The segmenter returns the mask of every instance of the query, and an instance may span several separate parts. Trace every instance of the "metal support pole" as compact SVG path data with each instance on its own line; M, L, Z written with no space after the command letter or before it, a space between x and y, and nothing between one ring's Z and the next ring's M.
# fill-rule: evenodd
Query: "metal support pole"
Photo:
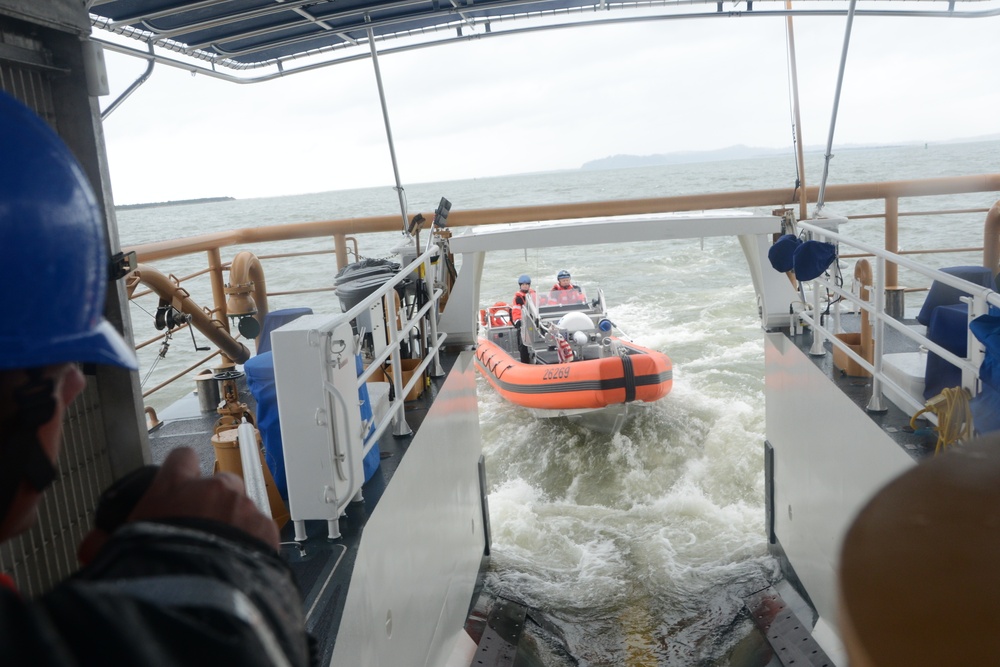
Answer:
M846 61L856 4L856 0L851 0L848 14L835 94L823 169L816 209L818 211L823 208L825 201L825 191L829 167L829 163L832 158L832 146L844 74L846 67Z
M425 261L423 288L428 302L434 302L435 282L435 272L429 256ZM429 322L430 340L430 344L436 344L438 339L438 330L437 326L438 310L436 303L427 313L427 318ZM435 350L431 364L428 368L428 372L431 377L440 377L444 376L444 372L440 362L439 350ZM424 340L425 351L427 349L428 341ZM443 262L443 259L439 259L439 264Z
M403 387L402 376L402 366L399 345L400 334L397 323L399 314L394 303L395 299L390 297L395 293L391 290L383 299L385 311L388 315L386 319L387 330L389 334L389 344L392 349L390 356L390 363L393 370L391 381L395 400L402 404L401 408L393 413L392 422L393 436L409 436L412 432L405 418L405 397L402 391Z
M798 173L799 177L799 219L803 220L808 217L807 206L806 183L804 153L801 125L801 119L798 90L797 75L797 67L792 16L788 15L786 19L786 29L788 41L789 63L793 100L793 110L795 127L793 132L796 145ZM786 9L791 9L791 0L785 0Z
M390 122L376 47L372 29L370 27L366 29L369 43L385 128L395 182L395 187L399 200L402 219L403 231L407 230L408 219L405 195L401 185Z
M145 71L101 113L101 117L102 121L107 119L130 95L149 79L154 68L155 60L151 57L147 63L147 67ZM153 44L149 44L148 49L151 56L154 54L154 49Z
M884 232L885 240L885 250L898 255L898 223L899 201L898 197L890 196L885 198L885 228ZM892 261L886 264L886 285L895 287L899 286L898 277L898 265Z
M873 352L872 395L866 408L868 412L881 413L887 411L884 401L881 388L882 382L881 378L883 363L885 325L884 318L886 261L884 257L877 257L874 290L874 347Z
M339 271L348 265L348 257L346 243L346 235L342 233L336 233L333 235L335 244L335 253L337 269Z
M813 304L812 313L813 322L812 331L812 341L810 349L810 355L817 356L823 356L827 353L824 344L823 335L819 328L821 323L820 290L825 288L818 282L813 281L813 291L812 300Z
M968 301L967 320L967 360L979 369L985 358L984 345L979 341L968 327L968 323L981 316L989 313L989 304L986 300L986 292L981 290L970 297L963 297L962 301ZM962 386L974 397L978 395L981 387L978 373L962 368Z

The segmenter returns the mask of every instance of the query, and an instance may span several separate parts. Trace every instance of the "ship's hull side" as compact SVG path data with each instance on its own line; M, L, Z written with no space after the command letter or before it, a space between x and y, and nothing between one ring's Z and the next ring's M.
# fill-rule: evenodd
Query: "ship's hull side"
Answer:
M393 665L446 665L457 644L470 641L463 630L486 545L486 535L479 474L481 447L475 377L471 353L463 353L454 365L365 528L360 545L331 664L362 667Z
M858 510L885 483L913 465L915 460L832 381L795 343L782 333L768 333L765 338L766 437L773 456L769 478L769 534L776 552L781 553L808 595L819 617L813 634L836 664L846 664L838 636L836 578L842 538Z

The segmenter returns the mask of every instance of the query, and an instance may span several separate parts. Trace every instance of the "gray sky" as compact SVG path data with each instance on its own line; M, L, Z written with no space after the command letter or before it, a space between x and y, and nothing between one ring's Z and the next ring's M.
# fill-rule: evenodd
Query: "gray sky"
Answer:
M648 154L720 148L736 144L767 147L791 146L791 120L784 20L751 18L675 21L611 27L601 26L480 40L380 58L402 184L576 168L586 161L617 154ZM371 62L364 60L257 85L232 84L158 65L150 79L104 122L114 191L117 204L217 196L260 197L392 184L393 176ZM1000 39L1000 20L888 19L859 17L855 20L835 138L836 144L943 140L1000 133ZM826 143L844 32L844 18L795 20L802 127L806 146ZM145 62L107 53L112 94L101 102L105 107L145 69Z

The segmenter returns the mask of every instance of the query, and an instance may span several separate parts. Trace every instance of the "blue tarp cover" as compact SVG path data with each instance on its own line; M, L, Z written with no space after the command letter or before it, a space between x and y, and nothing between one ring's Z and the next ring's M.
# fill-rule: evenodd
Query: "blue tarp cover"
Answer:
M789 234L785 234L776 241L768 251L768 258L773 268L782 273L793 270L793 254L801 242L795 235Z
M793 257L793 262L796 279L800 281L807 281L815 279L824 273L836 257L836 248L833 244L811 240L803 243L794 250Z
M244 365L250 391L257 404L257 426L261 433L265 452L265 460L271 472L280 495L287 501L287 482L285 472L282 441L276 394L272 351L251 358ZM375 444L363 461L364 478L367 483L380 464L379 446ZM372 413L367 386L363 386L359 391L359 398L362 402L361 413L363 419L371 420ZM357 362L360 374L361 361L359 356ZM372 424L368 434L374 431L374 424Z

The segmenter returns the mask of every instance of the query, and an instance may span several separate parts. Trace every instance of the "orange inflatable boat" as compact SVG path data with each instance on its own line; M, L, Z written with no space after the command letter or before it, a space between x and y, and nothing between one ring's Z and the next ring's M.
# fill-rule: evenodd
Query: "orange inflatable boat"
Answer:
M665 397L672 388L672 363L667 355L618 339L611 339L618 348L618 354L601 358L552 364L522 363L497 344L481 338L476 353L478 367L484 376L506 400L524 407L548 410L596 409L632 401L653 402Z
M598 290L598 297L591 301L580 291L577 299L568 303L547 299L530 300L521 308L500 302L480 311L481 332L476 353L477 367L490 384L508 401L529 409L538 417L564 416L596 430L616 433L630 413L630 406L652 403L666 396L672 388L672 362L667 355L612 335L614 325L606 316L603 293Z

